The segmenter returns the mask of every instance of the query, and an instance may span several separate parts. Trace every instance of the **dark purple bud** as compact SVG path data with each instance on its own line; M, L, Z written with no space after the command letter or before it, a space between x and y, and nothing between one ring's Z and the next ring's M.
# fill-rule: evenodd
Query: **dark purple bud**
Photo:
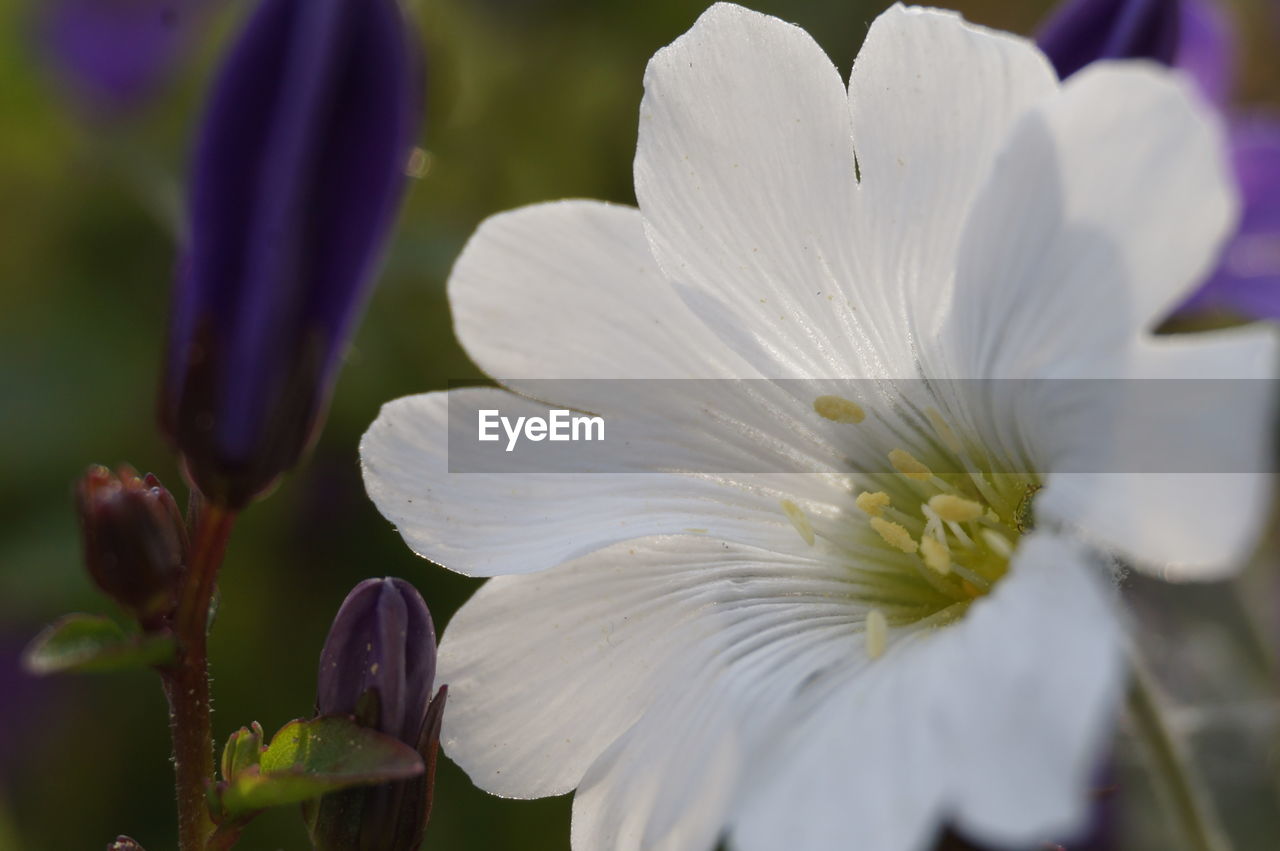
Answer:
M1148 59L1167 64L1173 64L1179 44L1181 0L1068 0L1057 8L1040 30L1036 40L1063 80L1096 59Z
M318 678L317 711L319 715L352 714L358 721L415 747L423 757L425 773L412 780L328 794L305 810L313 842L319 851L415 851L420 846L430 812L436 754L448 687L442 686L433 701L436 654L435 634L429 611L417 590L403 579L366 579L348 595L333 622L321 656Z
M213 503L240 509L295 464L319 428L345 344L398 209L420 113L419 62L397 0L262 0L223 66L210 97L196 152L190 203L190 234L175 289L167 366L161 397L161 424L182 454L189 477Z
M140 108L158 91L180 59L213 0L44 0L37 15L38 41L48 64L72 97L97 117L111 117Z
M125 465L114 476L106 467L96 466L89 469L77 485L76 498L87 569L99 588L136 616L145 627L156 627L173 611L186 563L188 542L185 525L174 499L153 474L142 477Z

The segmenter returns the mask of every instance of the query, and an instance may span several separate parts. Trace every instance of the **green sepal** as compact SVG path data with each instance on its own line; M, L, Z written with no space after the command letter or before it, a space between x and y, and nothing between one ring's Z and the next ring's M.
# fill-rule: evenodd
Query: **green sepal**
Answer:
M172 663L176 655L176 645L170 635L129 633L109 618L84 614L69 614L46 627L28 646L23 655L23 665L31 674L42 675L66 672L103 672L147 669Z
M414 749L394 738L360 726L347 716L327 716L309 720L295 720L281 728L261 755L257 765L251 765L225 779L218 788L219 810L223 818L237 818L265 808L297 804L343 788L403 780L420 775L424 769L422 759Z

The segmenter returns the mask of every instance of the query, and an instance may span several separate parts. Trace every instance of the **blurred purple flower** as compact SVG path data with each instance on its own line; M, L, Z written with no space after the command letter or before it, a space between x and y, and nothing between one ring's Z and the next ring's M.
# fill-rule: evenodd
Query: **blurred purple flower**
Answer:
M1264 116L1235 117L1230 124L1230 154L1241 196L1242 216L1238 232L1224 249L1220 265L1206 283L1183 307L1183 311L1219 309L1256 317L1280 318L1280 119Z
M1182 313L1216 310L1263 318L1280 318L1280 117L1244 115L1229 106L1234 81L1236 48L1235 34L1225 9L1210 0L1071 0L1058 8L1041 30L1037 41L1064 78L1096 59L1149 58L1180 68L1189 74L1207 101L1219 109L1227 123L1229 152L1241 198L1242 212L1238 232L1223 250L1219 267L1178 311Z
M447 689L444 685L432 701L436 664L435 632L427 606L415 588L403 579L366 579L352 590L337 613L322 651L318 675L317 710L319 715L352 714L363 724L397 738L419 750L427 769L422 776L409 780L326 795L306 813L312 838L318 849L355 849L371 851L415 851L420 846L430 812L436 754Z
M418 59L397 0L263 0L233 48L213 88L197 148L190 205L190 236L176 284L167 368L161 395L161 424L180 450L190 479L215 503L237 509L264 491L299 459L321 422L343 350L399 206L421 108Z
M97 117L112 117L135 111L150 99L171 73L214 0L42 0L37 20L40 45L48 63L72 97Z

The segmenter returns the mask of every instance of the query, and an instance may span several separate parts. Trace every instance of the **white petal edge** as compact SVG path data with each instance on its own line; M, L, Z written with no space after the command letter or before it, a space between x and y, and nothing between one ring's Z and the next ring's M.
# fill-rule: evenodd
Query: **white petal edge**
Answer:
M836 67L805 31L777 19L724 2L709 7L689 31L653 56L646 70L634 173L637 197L656 259L690 305L724 340L766 377L859 375L878 360L862 319L844 287L851 276L851 215L856 175L846 91Z
M854 142L860 173L855 240L872 273L851 283L869 309L875 309L897 333L892 343L911 346L917 356L927 356L942 311L948 305L960 235L973 200L1016 121L1033 105L1057 93L1057 75L1039 50L1027 39L969 24L954 12L894 5L874 20L852 68L849 87Z
M474 361L488 374L511 387L514 379L644 379L750 377L748 371L686 306L653 260L640 213L634 208L589 201L562 201L529 206L493 216L482 223L460 254L449 279L448 290L457 336Z
M1110 416L1105 425L1087 424L1076 432L1095 438L1072 446L1062 463L1082 472L1052 473L1035 503L1036 515L1065 525L1097 545L1119 552L1138 569L1175 581L1223 579L1240 569L1257 545L1270 508L1273 487L1276 374L1280 364L1280 333L1272 326L1257 325L1217 332L1153 338L1136 346L1125 380L1106 383L1131 386L1117 411L1097 412L1096 417ZM1087 399L1075 407L1084 421L1092 417Z
M475 576L536 572L616 542L652 535L694 533L786 553L801 541L780 503L785 497L806 508L817 528L845 538L839 519L851 506L845 475L832 467L841 458L827 442L833 426L806 409L814 427L794 425L805 412L798 401L781 390L776 396L777 409L766 410L757 398L726 382L674 382L723 390L723 404L739 406L726 414L713 402L655 395L648 418L614 422L603 443L556 443L563 451L553 455L504 451L504 442L478 443L476 415L480 409L498 410L504 417L547 416L548 406L496 388L470 388L407 397L387 403L361 440L360 451L366 491L415 552L458 573ZM751 465L768 456L781 473L757 473ZM629 436L609 438L629 423ZM774 419L781 424L781 438L773 436Z

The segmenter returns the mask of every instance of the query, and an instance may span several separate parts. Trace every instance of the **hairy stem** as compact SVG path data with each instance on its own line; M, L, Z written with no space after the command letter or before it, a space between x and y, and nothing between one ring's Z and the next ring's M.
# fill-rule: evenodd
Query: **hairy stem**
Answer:
M169 704L179 823L179 846L182 851L205 851L212 829L206 801L206 785L213 777L213 757L210 696L207 663L208 614L219 568L235 518L235 513L206 504L199 509L186 578L174 620L174 630L179 650L178 662L161 672Z
M1216 822L1212 804L1197 778L1186 754L1172 733L1162 712L1152 677L1139 666L1135 669L1129 697L1129 716L1147 754L1158 790L1170 812L1170 823L1177 826L1177 832L1187 851L1230 851L1230 844Z

